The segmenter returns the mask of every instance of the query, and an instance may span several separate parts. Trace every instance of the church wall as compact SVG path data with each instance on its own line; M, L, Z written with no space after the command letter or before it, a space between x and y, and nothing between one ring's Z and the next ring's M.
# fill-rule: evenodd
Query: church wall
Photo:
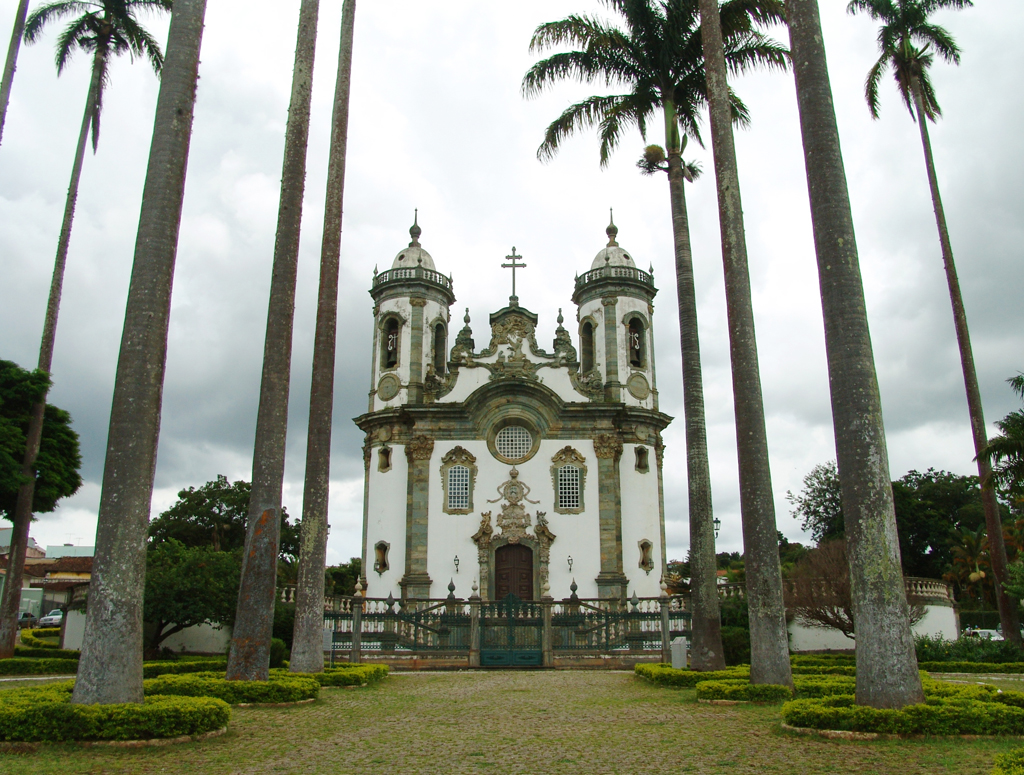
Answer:
M618 300L616 309L619 379L622 384L621 399L626 405L651 409L655 408L654 395L653 390L655 386L653 363L653 334L652 317L647 300L622 295ZM645 366L641 368L632 367L629 362L627 331L627 325L623 322L630 313L638 313L643 319L645 326ZM649 392L646 398L638 398L627 388L629 379L632 374L642 374L647 383Z
M369 503L367 517L367 567L365 572L368 587L367 596L386 598L389 592L397 599L401 594L399 583L405 571L405 537L408 463L403 446L392 446L392 469L384 473L378 470L378 447L374 447L371 460L370 471ZM389 569L380 576L373 571L374 548L381 539L391 544L388 556Z
M376 325L390 312L396 312L404 322L400 331L399 362L397 370L384 370L380 358L380 352L376 353L377 370L371 389L376 391L381 377L387 373L396 374L403 388L391 399L385 402L375 395L371 412L403 405L409 402L409 385L418 372L420 383L426 377L428 367L433 361L433 334L432 325L439 319L449 325L449 311L447 306L432 299L421 300L423 304L415 309L410 298L400 296L385 299L381 302ZM450 349L452 337L449 330L445 349ZM414 331L415 321L419 322L419 332ZM419 368L414 368L413 358L418 355L415 363ZM417 333L419 340L418 348L416 340ZM378 338L378 350L381 345Z
M605 338L605 319L603 306L600 297L583 304L579 309L578 320L581 324L584 319L589 317L594 325L593 339L594 345L594 368L600 372L603 380L607 380ZM580 353L582 345L578 328L573 338Z
M628 595L635 591L641 597L660 596L662 558L660 509L657 485L657 471L654 450L651 445L625 444L619 464L621 486L624 571L629 580ZM651 556L653 568L648 575L639 565L641 556L639 542L648 539L653 545ZM649 469L646 474L636 470L636 449L639 445L648 449Z

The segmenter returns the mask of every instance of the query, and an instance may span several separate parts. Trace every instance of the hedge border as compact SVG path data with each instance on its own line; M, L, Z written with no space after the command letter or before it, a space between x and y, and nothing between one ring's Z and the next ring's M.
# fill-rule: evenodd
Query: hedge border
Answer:
M989 775L1024 775L1024 748L1018 748L1003 754L1000 754L995 757L995 766Z
M904 735L885 733L861 732L842 730L830 730L791 726L783 722L781 726L782 731L804 736L814 736L829 739L860 741L887 740L921 740L925 739L940 740L963 740L967 741L982 740L988 740L998 737L1002 739L1024 739L1024 735L983 735L973 734L951 735L912 734ZM1003 771L993 770L991 775L1018 775L1018 772L1024 773L1024 769Z
M59 644L54 644L48 643L40 639L38 633L45 632L50 632L55 629L55 634L59 637L60 632L59 628L49 628L31 629L28 628L21 630L20 637L21 642L30 647L40 649L51 649L56 650L60 648ZM52 635L47 636L52 638Z
M40 676L63 675L76 675L80 661L76 659L22 657L13 657L8 659L0 660L0 676Z
M313 700L319 696L320 684L308 677L292 674L271 676L269 681L228 680L219 673L209 672L179 675L166 675L143 681L145 695L168 696L213 697L233 705L259 705L292 704L305 700Z

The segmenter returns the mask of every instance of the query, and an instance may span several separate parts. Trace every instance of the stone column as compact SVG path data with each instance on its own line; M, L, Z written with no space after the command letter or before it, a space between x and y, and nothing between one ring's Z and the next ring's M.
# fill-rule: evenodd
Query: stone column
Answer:
M434 445L433 439L423 435L417 435L412 437L405 447L408 463L405 573L400 583L403 599L429 599L431 580L427 572L429 467Z
M621 398L621 385L619 381L618 362L618 327L616 310L617 306L617 297L610 296L602 298L604 309L605 390L604 400L611 402L619 402Z
M427 300L420 298L411 298L410 302L412 310L410 336L410 373L408 389L409 403L419 404L423 402L423 348L424 326L424 308Z
M603 433L593 441L598 461L600 562L601 570L596 579L600 598L623 599L626 592L627 579L623 571L623 564L619 462L623 447L622 439L617 435Z

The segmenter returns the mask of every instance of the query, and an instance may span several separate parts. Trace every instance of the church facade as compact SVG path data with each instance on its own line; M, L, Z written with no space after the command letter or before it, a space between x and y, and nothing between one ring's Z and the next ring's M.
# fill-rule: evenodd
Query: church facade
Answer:
M585 273L577 277L572 299L577 309L575 332L568 331L560 309L550 352L538 345L539 316L519 304L513 278L519 257L512 250L513 292L507 307L490 314L485 346L478 349L467 310L457 333L450 312L455 300L452 278L439 272L419 241L421 228L414 222L409 246L398 253L390 270L373 274L374 330L372 377L368 411L354 421L365 433L363 567L368 597L443 598L454 581L457 596L497 600L511 593L525 600L568 597L574 582L580 597L658 596L666 565L661 433L672 419L659 411L652 329L654 274L638 269L631 255L617 244L614 223L607 228L608 242Z

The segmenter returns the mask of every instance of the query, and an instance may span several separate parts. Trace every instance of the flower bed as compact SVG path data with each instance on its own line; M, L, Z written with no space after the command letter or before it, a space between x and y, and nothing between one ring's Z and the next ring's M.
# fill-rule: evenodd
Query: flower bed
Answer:
M41 687L0 692L0 739L7 742L49 742L103 740L142 740L200 735L223 728L230 718L230 707L224 702L215 698L158 696L146 697L143 704L71 705L72 680Z
M173 695L197 697L214 697L231 704L243 704L288 703L317 698L321 684L312 678L302 676L280 675L275 670L269 681L257 681L227 680L219 673L200 673L188 675L167 675L143 681L145 695Z

